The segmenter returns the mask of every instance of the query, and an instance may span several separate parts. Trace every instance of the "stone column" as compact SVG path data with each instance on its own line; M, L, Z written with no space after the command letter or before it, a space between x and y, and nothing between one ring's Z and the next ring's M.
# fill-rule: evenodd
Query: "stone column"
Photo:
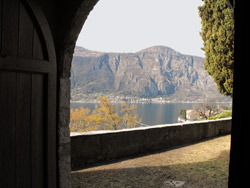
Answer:
M70 79L68 78L59 78L59 105L58 114L59 118L58 123L58 153L59 177L59 187L62 188L71 188L71 165L70 152L71 154L70 147L70 133L69 129L70 113Z

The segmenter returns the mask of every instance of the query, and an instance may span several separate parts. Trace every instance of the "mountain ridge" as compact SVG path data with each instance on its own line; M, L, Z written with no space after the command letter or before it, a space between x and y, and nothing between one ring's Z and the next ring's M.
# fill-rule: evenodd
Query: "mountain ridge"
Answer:
M162 96L181 99L191 100L195 100L213 95L217 98L227 99L219 93L213 79L204 69L204 58L190 55L184 55L168 47L159 45L143 49L135 53L125 53L101 52L88 50L82 47L76 47L75 50L72 62L71 77L71 96L72 100L77 100L82 95L87 95L95 93L108 94L143 97L149 98Z

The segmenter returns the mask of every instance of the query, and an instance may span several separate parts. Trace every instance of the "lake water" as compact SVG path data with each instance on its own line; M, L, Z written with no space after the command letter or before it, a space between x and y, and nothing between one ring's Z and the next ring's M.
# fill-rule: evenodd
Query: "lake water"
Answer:
M195 103L176 103L156 104L147 103L145 104L135 104L136 106L136 111L139 118L140 120L141 118L141 123L148 125L153 125L166 124L177 123L178 121L178 117L180 113L181 109L192 109L193 104ZM88 108L92 110L95 106L97 104L89 103L71 103L71 108L77 108L81 107Z

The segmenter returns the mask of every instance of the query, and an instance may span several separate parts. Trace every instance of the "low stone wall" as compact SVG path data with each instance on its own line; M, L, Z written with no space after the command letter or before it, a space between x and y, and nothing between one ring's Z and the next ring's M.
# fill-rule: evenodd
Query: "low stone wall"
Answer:
M72 167L82 166L86 164L97 162L102 162L135 155L156 151L184 144L191 143L218 136L231 133L231 118L225 118L225 119L184 123L161 125L139 128L129 129L114 131L98 131L78 134L71 134L71 163Z

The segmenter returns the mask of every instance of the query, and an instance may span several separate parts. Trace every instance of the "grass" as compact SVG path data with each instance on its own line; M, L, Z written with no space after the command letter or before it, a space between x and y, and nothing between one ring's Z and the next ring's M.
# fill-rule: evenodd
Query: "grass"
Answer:
M78 171L72 172L72 180L74 188L81 188L85 187L92 188L161 188L167 188L168 186L164 183L168 180L183 181L185 182L183 188L226 188L228 179L229 152L230 148L230 136L224 136L218 138L183 147L178 148L168 151L122 161L116 163L85 169Z
M213 116L207 119L210 120L218 119L232 117L232 110L228 111L222 113L215 116Z

